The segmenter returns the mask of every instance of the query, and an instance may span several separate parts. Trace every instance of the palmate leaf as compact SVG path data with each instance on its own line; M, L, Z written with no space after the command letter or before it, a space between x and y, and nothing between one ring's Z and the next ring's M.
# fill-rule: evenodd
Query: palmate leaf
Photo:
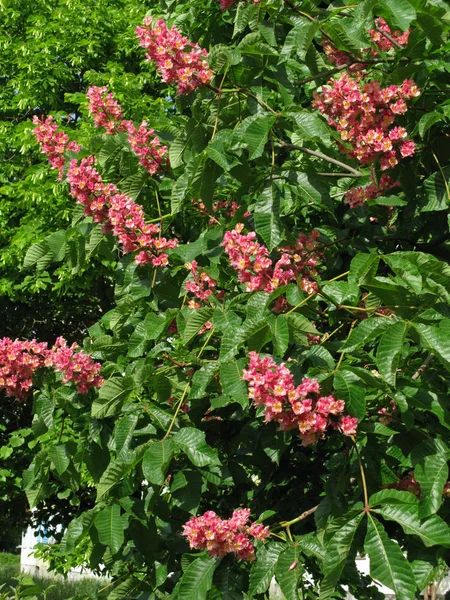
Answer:
M205 600L212 585L213 574L220 562L220 559L213 559L207 556L203 556L196 559L188 566L176 588L177 592L175 596L177 600Z
M364 545L365 552L368 554L370 562L370 574L372 578L380 582L391 590L400 598L407 600L414 600L416 590L416 586L413 573L410 565L404 556L400 546L389 538L382 524L370 513L368 513L367 532Z
M396 374L403 348L403 346L409 327L409 322L401 321L396 323L391 327L385 331L381 338L377 351L376 358L376 363L379 371L385 381L394 387L396 383Z

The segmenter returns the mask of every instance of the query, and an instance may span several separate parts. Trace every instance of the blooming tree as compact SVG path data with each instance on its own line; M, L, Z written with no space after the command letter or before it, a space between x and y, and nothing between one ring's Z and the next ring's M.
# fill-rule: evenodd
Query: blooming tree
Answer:
M37 451L22 481L31 506L41 506L57 497L78 508L57 545L39 550L61 572L76 560L113 576L103 594L111 600L127 598L263 598L274 576L287 600L343 598L348 588L357 598L379 598L374 582L381 582L402 599L412 599L446 567L450 542L448 515L449 410L446 392L450 290L447 256L449 189L445 70L438 48L448 37L449 8L441 2L364 2L340 7L286 0L265 1L174 4L166 14L154 8L136 27L136 45L142 46L142 68L168 99L167 115L148 123L124 111L111 88L91 85L81 107L99 132L81 141L51 115L39 113L32 118L36 141L76 206L76 218L82 225L77 248L70 244L71 230L29 248L24 263L38 269L52 261L102 260L102 249L92 257L89 250L107 240L117 259L115 306L93 325L82 349L59 338L52 347L38 341L2 339L0 343L0 387L17 402L33 402L34 426L13 433ZM354 563L357 553L370 556L370 577L359 574Z

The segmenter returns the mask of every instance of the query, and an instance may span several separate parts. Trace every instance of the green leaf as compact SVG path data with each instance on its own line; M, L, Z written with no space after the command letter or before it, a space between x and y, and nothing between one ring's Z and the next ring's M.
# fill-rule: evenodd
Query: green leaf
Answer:
M178 447L183 451L194 465L200 467L211 465L217 465L221 463L217 455L217 451L209 446L206 442L204 432L191 427L184 427L175 434L173 438Z
M194 560L186 569L179 583L177 598L179 600L206 600L208 592L211 587L214 572L220 562L220 559L212 559L205 555Z
M222 363L220 367L220 380L223 393L231 397L233 401L238 402L245 409L248 405L248 390L245 381L242 380L242 375L244 360L240 359Z
M301 60L304 60L320 24L302 17L296 17L294 22L296 23L286 37L283 47L280 54L280 62L286 60L295 52Z
M188 398L191 399L199 399L205 396L206 389L212 380L215 374L218 369L219 364L215 362L211 362L204 365L198 370L194 374L192 379L191 386Z
M283 233L279 215L280 211L280 191L276 185L271 184L266 187L257 201L254 212L255 226L256 231L261 237L268 248L271 252L283 239Z
M358 510L357 514L354 510L339 520L339 527L328 543L325 550L325 558L323 564L323 572L325 576L320 585L320 591L319 600L326 600L332 597L352 548L354 537L363 517L363 512Z
M368 514L367 532L364 547L370 561L370 574L372 578L380 582L391 590L400 598L407 600L414 600L415 597L416 587L413 573L409 564L405 558L399 545L390 539L386 533L382 524L369 513Z
M194 311L187 317L186 321L186 325L183 334L183 339L184 345L188 343L195 337L202 327L207 321L211 319L213 312L211 308L205 307Z
M409 323L402 321L396 323L384 332L380 340L376 356L376 363L381 375L388 384L395 386L397 370L400 360L404 343L409 327Z
M280 554L275 567L275 576L285 600L298 600L298 582L303 569L299 561L299 548L293 546L289 546Z
M56 261L62 261L65 256L67 248L66 235L66 230L61 230L47 236L45 240L53 255L53 259Z
M243 144L248 148L249 154L249 159L253 160L262 156L266 144L268 139L268 134L276 120L276 116L267 113L263 114L258 114L247 117L240 123L235 132L235 139L239 145Z
M360 421L365 417L366 413L365 388L357 375L350 371L341 368L334 376L333 386L336 391L336 397L345 401L346 409L351 415L357 417Z
M410 261L405 258L399 253L396 253L391 255L383 256L383 261L395 272L397 281L401 282L408 288L418 295L422 292L422 277L417 267Z
M364 283L366 279L370 280L376 273L380 258L377 254L368 254L358 253L352 260L350 266L350 270L348 278L349 283L355 285L359 286Z
M302 140L309 141L315 139L319 140L323 143L330 139L330 132L324 121L315 113L304 110L297 112L291 112L287 115L292 118L296 124L296 128L294 132L295 137L299 137ZM292 139L293 143L297 143L297 139Z
M393 320L379 317L373 317L364 320L355 327L349 337L340 348L340 352L351 352L366 345L369 342L382 335L383 332L395 323Z
M372 511L379 514L384 518L395 522L401 525L405 533L418 536L427 547L436 545L444 547L450 547L450 529L443 519L436 515L432 515L424 519L420 518L418 512L418 501L414 504L400 504L392 505L386 504Z
M100 543L107 546L111 549L112 554L116 554L120 549L124 542L124 530L120 513L120 506L115 504L107 507L98 513L95 518L95 526L98 532Z
M191 471L183 470L174 474L170 490L173 498L173 503L180 508L192 514L196 514L200 503L203 481L202 475L197 471Z
M419 516L422 518L436 513L443 501L442 493L444 486L447 481L449 472L447 463L450 458L450 449L438 438L425 440L413 449L411 453L411 457L414 468L414 475L421 487L421 495L419 503Z
M62 475L66 471L70 464L70 457L68 447L64 444L61 444L54 446L49 449L49 455L57 471L58 475Z
M416 17L416 13L411 3L407 0L379 0L379 4L389 12L389 16L387 20L391 26L400 28L402 31L406 31L411 23Z
M121 483L123 479L130 471L133 468L135 456L129 459L118 459L109 463L109 465L103 473L97 486L97 501L108 495L113 488Z
M36 264L38 269L41 270L45 268L52 261L53 257L52 253L49 249L46 243L40 242L31 246L28 250L25 256L24 263L24 267L27 268Z
M269 586L274 573L277 561L280 554L284 549L284 545L279 543L267 543L258 549L256 559L251 568L250 574L248 595L252 596L256 594L260 594L265 593Z
M289 343L289 330L288 321L285 315L279 315L279 316L269 321L269 326L271 330L274 352L275 355L278 356L283 357L288 347Z
M450 186L450 167L446 165L443 169L436 172L426 179L423 184L423 188L426 204L420 208L421 212L442 211L447 210L449 202L448 194L448 190Z
M151 483L157 485L163 485L167 473L167 469L174 455L175 448L171 439L164 440L156 441L151 442L150 446L145 452L143 457L142 466L144 477Z
M425 134L431 126L432 127L436 122L443 120L444 116L440 113L434 111L425 114L422 116L418 124L419 135L423 138Z
M431 350L446 368L446 369L450 371L450 348L448 335L446 331L437 327L423 324L421 323L412 323L413 327L419 332L427 348Z
M128 399L134 388L133 380L129 377L114 377L105 382L100 389L98 398L94 400L91 409L91 416L98 419L108 417L117 414L124 402Z

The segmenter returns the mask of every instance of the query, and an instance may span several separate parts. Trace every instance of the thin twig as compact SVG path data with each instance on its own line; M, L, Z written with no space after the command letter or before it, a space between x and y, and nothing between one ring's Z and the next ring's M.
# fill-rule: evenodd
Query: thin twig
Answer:
M312 508L305 511L299 516L289 521L285 521L279 523L284 528L289 527L294 524L295 524L300 521L303 520L315 512L319 507L319 505L317 505L313 507Z
M340 167L348 171L352 175L356 177L360 177L364 176L364 174L350 166L340 161L322 153L314 150L293 144L282 142L281 145L284 148L296 150L327 161Z
M357 446L356 440L354 436L350 436L354 444L355 449L359 465L363 490L364 498L364 504L365 512L369 512L370 510L368 495L367 485L366 481L364 468L361 459Z
M396 47L401 50L402 48L403 50L403 46L396 41L391 35L384 31L375 23L375 29L382 35L387 39Z
M432 353L427 356L422 364L417 370L412 377L413 381L414 380L418 379L425 370L429 365L433 359L434 358L434 354Z

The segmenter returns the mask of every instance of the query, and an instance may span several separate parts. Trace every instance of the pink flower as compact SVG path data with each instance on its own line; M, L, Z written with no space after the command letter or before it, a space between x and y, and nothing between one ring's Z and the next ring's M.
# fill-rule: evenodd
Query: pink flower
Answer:
M187 537L191 549L206 549L212 557L222 557L233 552L240 559L250 561L254 560L254 548L251 538L263 541L269 536L269 528L257 523L253 523L249 525L250 509L236 509L229 520L219 518L214 511L208 511L199 517L192 517L183 527L183 535Z
M39 343L34 339L30 341L12 340L8 338L0 338L0 389L4 389L7 396L19 399L25 399L32 386L32 378L37 369L53 367L56 371L63 373L63 383L74 382L77 386L77 391L83 394L87 393L92 387L100 387L104 380L99 374L101 365L93 361L89 355L78 349L78 345L74 344L69 348L66 341L60 336L50 350L47 343Z
M243 372L243 379L249 382L249 396L254 402L256 406L264 405L266 422L273 420L278 422L282 430L298 429L304 445L314 443L323 436L329 427L340 430L346 435L353 435L356 431L357 419L343 415L345 408L344 401L336 399L332 396L320 397L320 386L316 379L304 378L299 386L295 386L293 376L284 363L278 365L269 357L262 357L255 352L249 352L250 361L249 368Z
M128 132L128 139L131 148L138 158L140 163L151 175L155 175L162 167L168 164L167 154L169 149L161 144L159 139L155 134L154 130L147 127L146 121L143 121L137 129L131 120L123 120L122 113L122 109L112 94L108 92L106 87L94 87L89 88L87 95L89 99L89 110L93 116L96 127L101 127L105 128L107 133L112 134L123 132Z
M169 83L177 83L178 94L188 94L198 87L210 83L213 73L207 63L208 52L197 44L191 42L174 27L169 30L165 22L161 19L155 22L152 17L145 17L143 27L136 27L136 33L140 41L140 45L147 50L146 56L148 61L153 61L164 82Z
M396 126L391 128L397 115L407 112L407 106L405 101L420 94L418 88L412 80L405 80L401 86L392 85L382 89L378 81L364 82L362 72L352 77L344 73L338 79L329 81L329 87L324 87L321 93L315 93L313 106L327 116L329 124L339 132L343 141L350 145L349 149L343 147L343 151L363 164L371 164L380 159L382 169L394 166L399 161L398 145L407 133L404 129Z

